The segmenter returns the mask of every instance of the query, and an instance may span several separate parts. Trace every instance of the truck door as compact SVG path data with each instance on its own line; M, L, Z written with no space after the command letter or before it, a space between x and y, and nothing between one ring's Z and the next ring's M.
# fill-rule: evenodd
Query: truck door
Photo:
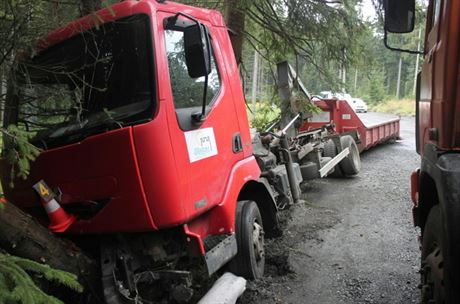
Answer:
M426 28L425 59L422 67L420 83L420 99L418 102L418 119L419 131L417 135L419 140L418 152L423 153L424 144L429 141L428 129L432 127L433 117L431 117L431 107L433 106L432 101L436 99L437 94L433 89L434 78L433 70L436 59L439 52L438 46L439 36L440 17L442 0L434 0L430 2L428 10L428 15Z
M204 87L204 77L198 78L191 78L185 65L184 34L180 26L166 29L164 19L173 15L166 14L159 14L159 28L163 30L160 34L164 40L165 54L167 58L170 87L165 92L166 104L170 105L171 109L168 113L169 126L178 173L182 182L178 191L184 191L183 202L184 212L190 217L207 209L221 202L233 165L243 157L239 126L233 99L218 39L217 31L222 29L207 25L209 32L211 44L212 69L208 79L206 105L206 117L203 123L198 123L192 119L193 114L200 113L202 107Z

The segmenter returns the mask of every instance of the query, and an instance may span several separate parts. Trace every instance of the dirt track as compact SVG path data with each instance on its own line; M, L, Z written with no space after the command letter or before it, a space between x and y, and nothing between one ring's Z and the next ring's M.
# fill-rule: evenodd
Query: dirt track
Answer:
M294 206L284 213L286 229L282 237L269 241L267 248L266 276L263 281L249 283L248 288L239 303L371 303L417 303L419 299L418 281L419 257L418 244L416 240L419 231L412 226L409 181L410 172L419 165L419 158L414 149L414 118L403 118L401 124L401 139L395 143L382 145L362 154L362 171L358 177L346 179L327 179L311 181L303 187L303 199L307 202Z

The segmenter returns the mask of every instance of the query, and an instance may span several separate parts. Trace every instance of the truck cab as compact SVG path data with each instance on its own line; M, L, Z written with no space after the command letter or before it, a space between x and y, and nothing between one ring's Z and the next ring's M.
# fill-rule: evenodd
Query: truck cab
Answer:
M416 100L416 143L417 151L421 156L421 166L411 175L412 195L414 206L414 223L422 230L421 243L421 286L423 303L458 303L460 299L460 228L458 220L460 216L459 184L460 178L460 115L459 110L460 96L458 82L458 76L460 69L458 52L460 45L458 34L460 30L459 16L460 12L460 2L445 0L431 0L428 5L425 40L423 52L424 60L418 79L418 86ZM405 33L413 30L415 13L415 1L411 0L399 1L383 0L385 12L385 38L387 32L398 33ZM417 52L389 47L400 51Z
M69 236L88 236L99 239L104 294L107 299L118 299L114 303L138 300L137 284L156 284L158 293L168 292L171 302L184 293L191 297L192 266L203 265L209 276L227 264L235 273L253 279L263 276L264 261L263 240L265 232L270 233L277 226L275 194L264 178L254 156L239 72L223 17L216 11L196 8L171 2L147 0L137 1L127 0L82 18L54 31L39 41L37 55L25 56L19 63L18 77L22 84L5 117L8 124L15 124L34 133L32 143L43 151L32 164L30 174L26 180L15 179L13 188L9 187L11 167L2 162L2 179L8 199L46 224L47 218L32 186L42 179L53 189L63 209L77 218L64 232Z

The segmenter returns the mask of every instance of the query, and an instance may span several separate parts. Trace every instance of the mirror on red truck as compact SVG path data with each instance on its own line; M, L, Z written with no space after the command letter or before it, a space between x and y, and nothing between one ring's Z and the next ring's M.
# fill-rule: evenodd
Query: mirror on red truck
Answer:
M384 17L384 29L391 33L407 33L412 32L414 28L415 10L415 0L384 0L383 2L385 14Z
M382 0L384 11L384 43L385 47L391 50L413 54L419 54L423 55L423 52L416 50L405 49L394 47L389 45L388 40L388 33L403 34L412 32L414 30L415 22L415 0Z
M193 78L197 78L209 75L211 71L211 63L210 44L208 31L205 25L200 22L193 17L183 13L179 13L174 16L167 19L165 26L166 29L174 29L183 31L184 35L184 39L185 61L189 76ZM193 22L193 23L178 18L181 16Z
M206 27L199 23L189 26L184 29L184 35L185 57L189 76L193 78L197 78L209 75L211 71L211 59L210 57L208 35Z
M185 61L188 73L190 77L195 78L205 77L205 81L203 89L203 99L201 112L193 113L191 116L195 124L199 125L205 120L206 114L206 105L208 81L208 76L211 72L211 52L209 32L206 26L193 17L183 13L178 13L175 16L168 18L165 27L168 29L178 29L184 32L184 41ZM178 18L181 16L193 22L192 24Z

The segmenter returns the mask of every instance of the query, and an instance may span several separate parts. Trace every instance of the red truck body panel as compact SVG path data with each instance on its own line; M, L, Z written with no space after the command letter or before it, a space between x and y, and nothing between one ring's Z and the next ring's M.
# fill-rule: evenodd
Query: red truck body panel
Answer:
M33 193L32 185L42 178L52 187L58 187L63 192L61 205L71 213L71 204L104 204L102 208L88 219L79 218L69 229L68 233L99 233L147 231L178 226L189 223L185 230L196 236L200 241L210 233L222 234L234 232L235 207L238 194L245 182L259 179L260 171L252 154L252 147L246 111L244 102L234 102L243 99L243 93L231 44L222 16L216 11L195 8L170 2L160 4L155 1L126 1L95 13L100 17L87 16L71 23L65 27L54 31L39 43L40 50L51 46L91 28L97 22L110 22L126 16L141 13L150 16L151 25L157 105L154 117L149 122L91 136L77 143L43 151L33 164L30 177L25 181L19 181L13 189L5 189L10 200L22 208L35 211L37 216L46 220L46 215L38 213L41 207L37 196ZM212 129L216 143L217 154L194 162L189 157L189 147L186 141L186 133L180 128L174 106L165 46L164 29L164 18L172 16L178 12L182 12L193 16L208 27L212 40L216 64L220 74L221 88L212 104L212 108L205 121L197 130ZM233 152L233 137L239 133L244 150L238 153Z
M347 101L335 99L324 99L314 103L323 111L323 112L318 115L314 115L314 117L308 121L301 127L301 131L306 131L310 129L320 128L325 124L334 122L336 132L339 134L357 130L359 134L361 143L357 144L360 152L368 149L378 144L386 141L390 139L399 137L400 127L399 123L400 119L395 117L383 120L377 123L370 124L366 122L357 115ZM362 114L363 117L370 114Z
M122 227L129 227L129 230L147 230L155 228L147 202L143 194L143 187L138 170L137 160L134 148L134 140L132 128L126 128L90 137L79 143L43 152L32 165L30 177L25 181L16 181L14 189L6 188L7 197L14 203L22 208L30 210L38 218L46 219L46 215L40 217L43 211L38 198L31 186L43 178L52 187L59 187L63 194L61 202L64 207L74 204L90 205L95 204L104 204L109 201L105 207L91 219L78 221L70 227L70 231L79 233L116 231ZM8 170L2 168L2 173L6 174Z
M440 14L443 18L437 17L437 22L431 24L432 16L428 16L428 21L426 30L425 59L422 69L420 91L420 99L418 106L419 115L417 124L419 125L418 152L422 154L425 144L430 142L442 150L456 149L460 147L460 138L459 99L458 79L459 53L459 41L458 37L460 30L460 1L443 1ZM429 10L430 13L433 4L431 0Z

